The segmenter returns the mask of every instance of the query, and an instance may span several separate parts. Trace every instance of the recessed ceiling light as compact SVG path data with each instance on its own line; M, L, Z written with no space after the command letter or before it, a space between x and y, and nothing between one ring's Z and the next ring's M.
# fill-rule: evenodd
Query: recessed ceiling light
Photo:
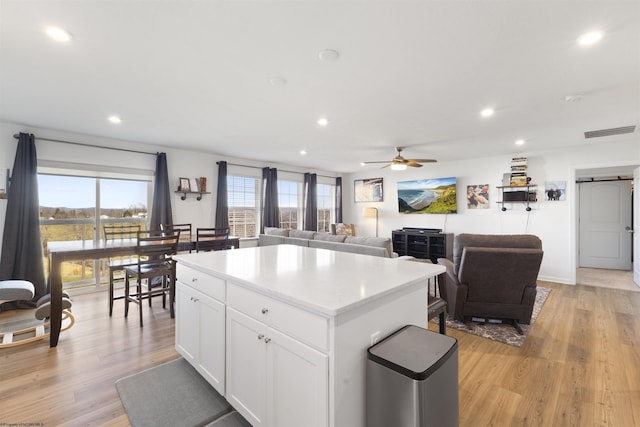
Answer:
M327 118L326 117L322 117L317 120L317 124L320 126L325 127L327 126L329 122Z
M270 84L273 86L277 87L281 87L285 86L287 82L285 78L281 77L274 77L270 79Z
M338 60L340 55L338 51L331 49L327 49L320 51L318 55L320 59L326 62L333 62Z
M523 139L519 139L515 141L515 145L523 145L525 144L525 140Z
M600 31L593 31L584 34L580 36L577 40L578 44L585 46L591 45L601 40L604 34Z
M308 152L304 149L302 149L301 151L300 149L300 154L302 155L306 155L307 153Z
M48 27L46 30L47 35L51 38L57 41L63 42L67 42L71 40L71 34L65 30L57 27Z
M366 166L366 163L362 162L361 161L360 166Z
M484 108L480 113L482 117L489 117L493 115L494 114L494 110L491 108Z
M111 116L107 119L112 123L115 124L119 124L123 121L117 116Z

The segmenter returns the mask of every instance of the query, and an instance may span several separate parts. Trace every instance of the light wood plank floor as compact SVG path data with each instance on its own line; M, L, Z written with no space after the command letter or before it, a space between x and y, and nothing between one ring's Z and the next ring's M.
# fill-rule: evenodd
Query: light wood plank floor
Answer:
M553 289L523 347L517 348L453 330L447 332L459 340L460 425L464 427L489 426L640 426L640 293L581 285L573 286L540 282ZM75 326L61 335L59 346L50 350L46 342L0 351L0 423L42 423L46 426L127 426L128 422L114 385L116 380L178 357L174 349L174 324L157 300L152 311L145 306L145 328L138 328L136 305L129 320L123 320L121 302L117 305L112 319L107 316L105 293L75 296L74 300ZM3 326L10 319L5 312L0 317Z

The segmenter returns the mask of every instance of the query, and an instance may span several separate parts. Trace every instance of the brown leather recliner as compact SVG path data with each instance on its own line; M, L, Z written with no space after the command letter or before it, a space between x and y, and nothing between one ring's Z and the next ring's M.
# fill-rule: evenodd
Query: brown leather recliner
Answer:
M448 310L454 319L468 322L472 317L498 319L512 321L517 330L521 332L518 323L529 324L530 322L536 295L536 282L543 254L541 240L535 235L498 235L460 234L454 237L453 262L443 258L438 259L438 264L446 266L445 283L440 288L442 296L447 302Z

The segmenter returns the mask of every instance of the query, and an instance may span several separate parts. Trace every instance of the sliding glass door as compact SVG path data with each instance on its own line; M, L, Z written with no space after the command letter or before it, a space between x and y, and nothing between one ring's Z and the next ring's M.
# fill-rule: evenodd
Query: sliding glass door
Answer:
M151 192L151 185L149 179L115 179L79 176L39 174L38 179L40 207L40 221L45 257L45 266L48 272L48 243L56 241L91 240L96 241L103 238L102 229L104 224L141 223L144 230L146 227L148 214L147 209ZM64 288L72 288L94 286L105 282L107 273L105 260L88 260L63 263L62 271Z

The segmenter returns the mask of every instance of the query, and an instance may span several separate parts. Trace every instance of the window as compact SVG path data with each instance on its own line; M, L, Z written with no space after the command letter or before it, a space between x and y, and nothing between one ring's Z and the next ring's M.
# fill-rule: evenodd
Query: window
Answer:
M230 235L241 237L256 237L258 228L258 201L259 203L258 179L253 177L233 176L227 176L228 215L228 219L230 230Z
M317 196L317 213L318 231L330 232L330 224L335 221L332 218L335 206L334 195L335 189L335 185L323 184L318 183L316 188Z
M45 253L45 265L48 271L48 242L78 240L102 240L102 225L135 222L142 224L142 229L146 229L147 213L147 204L152 190L150 180L113 179L45 174L40 173L38 177L38 183L40 207L40 225ZM68 288L99 284L107 279L106 262L88 260L63 263L62 272L64 288Z
M293 181L284 181L278 180L278 200L280 215L280 228L289 229L298 229L298 224L299 212L301 211L299 193L300 183Z

